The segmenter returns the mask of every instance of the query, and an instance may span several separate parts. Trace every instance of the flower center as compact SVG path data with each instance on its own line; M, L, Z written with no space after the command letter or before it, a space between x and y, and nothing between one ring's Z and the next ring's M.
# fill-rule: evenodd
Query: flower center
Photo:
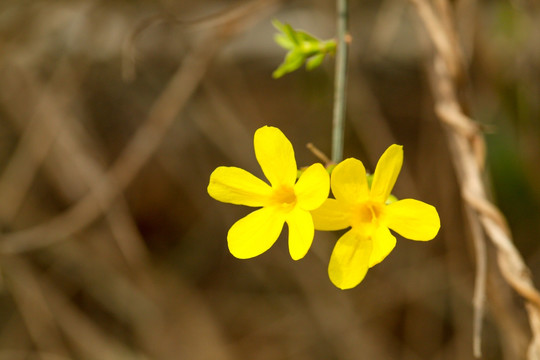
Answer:
M278 206L288 211L292 210L296 204L297 200L296 196L292 187L284 186L275 189L271 197L271 205Z
M384 205L380 203L376 202L367 201L358 205L354 210L353 215L351 221L351 226L367 230L365 232L371 232L378 226L380 221L383 216L384 209Z

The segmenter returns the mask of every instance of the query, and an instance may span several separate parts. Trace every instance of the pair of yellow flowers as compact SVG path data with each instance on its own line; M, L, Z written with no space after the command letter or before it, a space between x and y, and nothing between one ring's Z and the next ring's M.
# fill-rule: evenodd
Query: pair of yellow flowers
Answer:
M295 260L303 258L311 246L314 236L314 230L339 230L351 227L337 242L331 256L328 270L330 279L338 288L345 289L353 288L363 280L369 268L381 262L396 246L396 238L390 233L390 229L411 240L427 241L435 237L440 227L440 219L434 207L418 200L405 199L389 203L389 198L403 163L403 151L401 146L391 145L379 159L370 187L362 161L350 157L336 165L330 176L322 164L316 163L305 169L297 180L297 167L292 144L278 128L265 126L256 131L254 137L255 155L270 185L244 170L236 167L219 167L211 174L207 192L215 199L222 202L260 208L236 222L229 230L227 239L230 252L237 258L245 259L260 255L274 245L286 222L288 227L288 240L290 255ZM328 198L330 187L334 198Z

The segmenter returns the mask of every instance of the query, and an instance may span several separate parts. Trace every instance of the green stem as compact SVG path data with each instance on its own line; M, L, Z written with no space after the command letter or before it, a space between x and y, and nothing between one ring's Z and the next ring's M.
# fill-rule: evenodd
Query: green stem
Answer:
M337 35L338 39L337 43L335 75L334 105L333 118L332 141L332 161L336 163L340 162L343 156L344 134L346 98L347 70L348 45L346 37L348 36L348 0L337 0Z

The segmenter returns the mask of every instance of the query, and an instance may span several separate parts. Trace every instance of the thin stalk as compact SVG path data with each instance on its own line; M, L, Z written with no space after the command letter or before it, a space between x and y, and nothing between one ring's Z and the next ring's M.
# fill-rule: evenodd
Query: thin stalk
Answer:
M348 0L337 0L337 49L336 54L335 77L334 102L332 138L332 161L336 163L342 160L343 156L345 121L346 93L347 75L348 41L347 42L348 33Z

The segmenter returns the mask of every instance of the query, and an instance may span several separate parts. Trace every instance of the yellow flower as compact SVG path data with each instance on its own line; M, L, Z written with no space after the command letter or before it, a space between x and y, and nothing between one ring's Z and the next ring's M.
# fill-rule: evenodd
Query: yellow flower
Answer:
M387 201L400 171L403 161L403 146L392 145L382 155L377 165L370 189L367 182L366 172L362 162L353 158L346 159L336 166L331 175L331 188L335 199L327 199L321 207L312 212L316 230L338 230L352 227L337 242L331 256L328 270L330 279L338 288L345 289L353 288L363 280L369 268L381 262L395 247L396 239L388 230L391 229L407 239L425 241L433 239L437 234L440 227L440 220L436 209L432 206L414 199L404 199L388 204Z
M288 226L290 255L295 260L303 258L311 246L314 235L314 225L310 211L319 207L328 196L330 184L328 173L321 164L315 164L306 169L296 182L297 168L292 145L278 128L265 126L256 131L254 137L254 148L256 157L270 185L244 170L236 167L219 167L211 174L208 189L210 196L219 201L229 203L254 207L262 207L236 222L230 229L227 236L229 249L233 256L243 259L255 257L268 250L278 238L286 222Z

